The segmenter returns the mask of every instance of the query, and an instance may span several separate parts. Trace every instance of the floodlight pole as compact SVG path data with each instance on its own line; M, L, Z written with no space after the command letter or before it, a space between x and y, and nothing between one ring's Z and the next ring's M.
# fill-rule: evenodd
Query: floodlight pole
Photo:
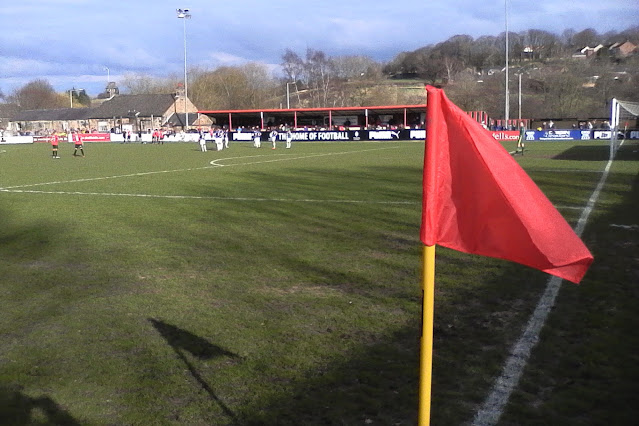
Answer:
M518 91L519 96L518 97L518 117L520 122L521 122L522 102L522 76L521 71L518 75L518 79L519 84Z
M70 108L73 108L73 102L72 93L75 92L79 94L79 90L74 88L73 88L69 90L70 104Z
M186 19L191 19L191 14L189 9L176 9L178 19L183 19L183 32L184 54L184 106L185 118L184 129L187 130L189 122L187 105L188 93L187 66L187 48L186 25Z
M505 0L505 63L505 121L505 125L508 126L509 116L509 37L508 30L508 0Z
M108 71L107 72L107 86L110 82L110 71L108 67L104 66L104 70Z

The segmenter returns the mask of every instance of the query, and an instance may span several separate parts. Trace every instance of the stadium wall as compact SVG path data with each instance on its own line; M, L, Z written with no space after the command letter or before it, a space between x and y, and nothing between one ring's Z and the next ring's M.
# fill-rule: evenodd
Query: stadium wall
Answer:
M423 141L426 137L426 131L422 129L403 129L401 130L372 130L314 131L293 131L293 141L300 142L348 141ZM610 140L613 132L609 130L557 130L526 130L525 135L525 141L565 141ZM0 142L2 144L16 144L49 143L49 136L4 136ZM93 134L80 134L81 142L124 142L123 134L95 133ZM199 138L199 133L179 133L164 138L164 142L197 142ZM520 132L515 131L489 131L495 139L501 141L517 141ZM239 142L253 142L253 131L244 132L229 132L229 140ZM619 131L619 138L639 140L639 129L630 129L623 131ZM143 133L141 141L137 134L132 135L131 143L151 143L151 134ZM287 135L283 132L278 132L278 141L285 141ZM261 132L261 141L268 141L268 132ZM210 134L206 131L205 139L212 140ZM71 135L66 140L73 143ZM66 138L61 138L62 142Z

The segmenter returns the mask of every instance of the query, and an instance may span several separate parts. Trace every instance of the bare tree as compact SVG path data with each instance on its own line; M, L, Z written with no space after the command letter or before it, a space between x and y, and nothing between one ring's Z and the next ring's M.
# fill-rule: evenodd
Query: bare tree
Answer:
M63 108L69 105L68 97L57 93L48 81L43 79L39 79L29 82L24 86L16 90L13 94L9 96L9 101L18 105L20 109L24 110L47 109Z
M125 92L129 94L161 94L172 93L180 80L176 77L159 78L146 74L139 74L129 73L125 75L121 84Z
M194 76L190 91L192 100L200 109L253 109L268 107L275 107L275 98L276 82L269 74L268 68L264 64L254 63L249 63L238 67L227 66L218 68L212 71L199 70Z
M580 115L586 110L585 106L584 97L582 93L582 79L569 72L560 72L548 75L545 80L545 91L544 102L550 116L559 117L564 117L572 115Z
M305 70L309 87L312 90L311 95L313 102L313 106L318 107L323 107L328 106L328 100L331 87L332 73L332 60L322 51L309 48L306 53Z
M527 30L523 35L523 42L526 47L531 47L533 51L533 58L538 59L543 59L551 57L560 51L560 45L559 38L550 32L536 29Z
M249 97L248 81L245 74L238 67L232 67L226 66L217 68L216 70L202 73L192 84L193 101L199 108L210 109L243 109L246 105L246 101Z
M371 71L375 70L378 65L374 60L367 56L357 55L351 55L349 56L340 56L332 58L333 66L335 73L335 77L347 80L360 78L368 76Z
M270 105L268 101L274 99L276 88L276 83L270 74L268 68L263 64L255 62L251 62L240 67L240 69L246 77L248 85L248 94L246 108L277 107L272 101Z
M593 47L600 43L601 38L597 32L597 31L591 28L589 28L584 30L573 35L572 40L573 45L579 48L586 46Z
M301 79L303 75L305 66L304 67L304 62L300 56L296 53L289 49L287 49L282 57L282 66L283 70L287 77L289 82L295 82Z

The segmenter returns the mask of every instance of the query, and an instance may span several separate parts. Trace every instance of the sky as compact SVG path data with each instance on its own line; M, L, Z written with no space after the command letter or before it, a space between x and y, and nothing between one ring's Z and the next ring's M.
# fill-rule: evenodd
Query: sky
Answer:
M184 32L186 28L187 66L213 70L220 66L259 62L265 64L276 74L281 72L280 66L285 49L290 49L304 57L307 48L321 50L330 56L351 55L366 55L380 62L390 61L399 53L438 43L458 34L466 34L475 38L486 35L496 36L504 32L507 20L509 31L518 32L538 28L559 35L566 29L582 30L591 27L598 32L619 31L639 25L639 0L580 0L574 3L563 0L418 0L326 0L320 1L264 0L108 0L1 0L0 5L0 89L6 96L33 80L45 79L58 91L84 88L91 97L103 92L108 81L121 82L126 75L141 74L157 77L184 76ZM192 18L187 20L177 18L176 8L190 8Z

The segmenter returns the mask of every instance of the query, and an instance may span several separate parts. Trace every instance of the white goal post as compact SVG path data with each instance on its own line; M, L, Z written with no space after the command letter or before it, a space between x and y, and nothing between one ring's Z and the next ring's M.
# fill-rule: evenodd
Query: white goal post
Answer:
M614 155L622 142L628 135L628 130L639 130L639 125L638 121L639 113L639 102L623 101L613 98L611 108L611 118L610 122L611 132L611 155Z

